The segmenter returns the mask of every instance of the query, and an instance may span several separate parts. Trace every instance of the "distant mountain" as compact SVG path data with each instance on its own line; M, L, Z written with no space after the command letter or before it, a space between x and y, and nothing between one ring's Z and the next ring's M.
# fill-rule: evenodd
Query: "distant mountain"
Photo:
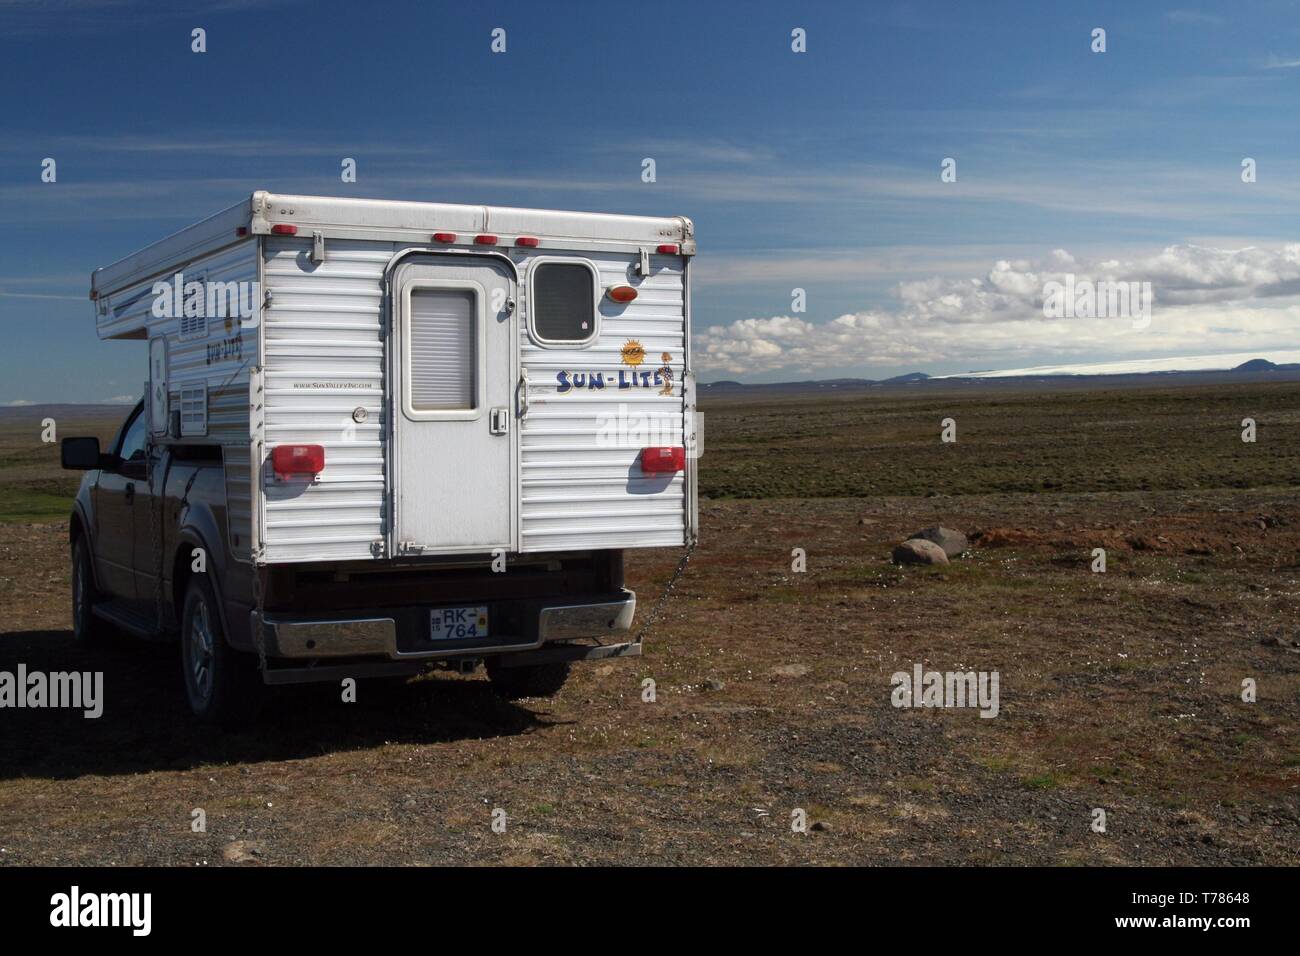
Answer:
M0 405L0 421L39 421L47 417L68 419L88 419L111 418L115 420L124 419L130 405L105 403L93 404L43 403Z
M793 382L765 383L745 383L729 380L700 384L701 392L717 394L768 392L780 393L816 391L837 389L844 390L862 389L882 384L866 379L843 378L839 379L809 380Z
M847 391L915 386L927 388L961 388L998 385L1021 388L1027 385L1059 387L1122 387L1126 385L1170 383L1205 384L1233 381L1243 375L1282 376L1288 380L1294 379L1300 371L1300 363L1277 363L1257 357L1231 366L1192 368L1142 368L1139 363L1116 363L1107 365L1046 367L995 372L970 372L934 377L918 371L882 380L848 378L752 384L729 380L701 385L701 391L718 395L805 394L832 390ZM1171 366L1185 360L1163 360Z
M1235 372L1258 372L1281 371L1292 371L1300 369L1300 363L1290 363L1278 364L1262 358L1245 361L1231 370Z
M926 381L931 378L928 374L919 372L913 372L883 380L880 384L884 385L899 384L910 384L916 382Z

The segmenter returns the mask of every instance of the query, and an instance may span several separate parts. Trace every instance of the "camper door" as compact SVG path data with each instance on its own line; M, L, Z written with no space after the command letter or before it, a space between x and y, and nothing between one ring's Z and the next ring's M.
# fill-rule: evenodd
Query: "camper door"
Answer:
M398 266L392 283L393 335L391 352L393 435L393 537L397 554L480 552L513 548L516 516L514 373L517 336L513 312L514 280L508 265L489 258L467 257L418 259Z

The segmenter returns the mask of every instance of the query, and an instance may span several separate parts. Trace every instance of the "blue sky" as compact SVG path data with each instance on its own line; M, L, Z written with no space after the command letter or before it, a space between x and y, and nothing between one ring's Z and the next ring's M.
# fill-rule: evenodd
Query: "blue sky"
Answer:
M154 5L118 0L69 0L40 4L0 0L0 326L4 331L0 401L96 401L138 392L145 362L137 344L96 340L87 292L89 272L259 189L692 216L700 242L695 307L700 378L761 380L962 370L1229 352L1276 353L1300 342L1300 226L1300 9L1295 2L1187 3L414 3L180 2ZM1149 328L1111 319L1048 323L1034 301L1047 277L1064 273L1153 282L1156 302ZM58 183L40 183L42 158L58 160ZM341 158L357 159L358 183L340 182ZM206 29L208 53L190 52L191 28ZM507 53L489 51L492 28L507 29ZM640 182L641 159L656 159L658 182ZM957 182L939 181L944 157L957 159ZM807 53L791 52L792 28L807 30ZM1092 28L1106 29L1106 53L1090 50ZM1241 182L1244 157L1257 161L1257 182ZM806 290L806 312L792 309L792 289Z

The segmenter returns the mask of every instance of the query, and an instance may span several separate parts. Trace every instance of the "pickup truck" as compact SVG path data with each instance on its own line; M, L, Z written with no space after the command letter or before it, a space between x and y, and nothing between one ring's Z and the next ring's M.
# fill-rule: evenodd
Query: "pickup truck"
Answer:
M305 563L257 569L231 552L222 449L210 444L156 444L150 440L144 402L133 407L106 453L96 438L66 438L62 445L62 466L85 471L70 519L74 635L81 642L96 641L110 626L145 638L177 640L184 688L191 709L201 720L241 726L257 715L267 684L415 674L434 665L470 673L482 662L495 690L508 699L555 694L566 680L572 660L636 655L640 644L607 642L630 631L636 596L623 588L622 551L526 556L500 574L482 561L451 557L384 563L351 562ZM433 620L445 640L439 645L427 633L430 609L455 604ZM491 619L492 637L480 637L478 627Z
M622 585L626 549L686 548L678 574L696 544L699 435L691 344L691 268L697 248L690 218L279 194L258 190L225 209L99 269L91 275L90 300L99 339L133 343L148 385L107 452L91 437L64 440L63 465L87 471L71 522L76 633L89 640L106 624L151 637L178 635L185 690L195 715L219 721L253 709L265 685L411 674L432 666L485 671L506 697L555 694L573 661L639 655L642 644L629 636L637 598Z

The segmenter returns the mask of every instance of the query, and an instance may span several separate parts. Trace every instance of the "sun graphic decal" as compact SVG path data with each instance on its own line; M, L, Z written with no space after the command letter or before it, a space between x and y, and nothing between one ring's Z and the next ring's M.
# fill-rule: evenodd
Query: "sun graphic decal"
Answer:
M625 342L621 350L621 356L623 363L631 367L637 367L644 361L645 355L645 349L639 341L632 339Z

